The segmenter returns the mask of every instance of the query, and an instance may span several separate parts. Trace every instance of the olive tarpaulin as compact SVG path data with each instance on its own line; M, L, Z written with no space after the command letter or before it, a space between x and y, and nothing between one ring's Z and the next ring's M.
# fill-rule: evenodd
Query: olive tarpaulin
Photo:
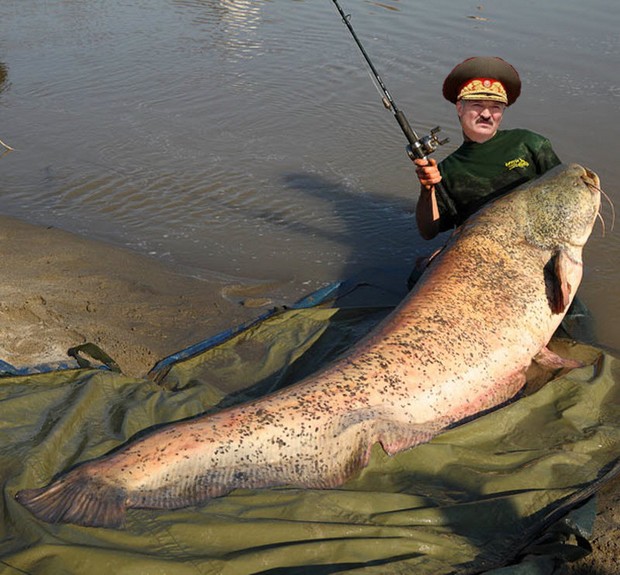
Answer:
M159 362L147 377L133 378L83 359L77 364L19 369L0 361L0 473L3 489L0 534L0 574L155 574L272 575L492 573L496 575L552 574L560 562L586 555L595 509L593 493L617 473L620 450L620 364L612 353L567 339L554 343L559 353L583 360L585 366L560 375L530 395L526 394L507 405L447 431L428 443L390 457L375 445L369 466L340 488L328 490L281 488L237 491L199 506L167 511L129 510L123 529L90 528L40 522L15 500L17 490L45 485L51 478L81 461L101 456L147 428L248 400L297 381L342 352L387 314L402 295L378 286L342 283L314 294L292 306L271 311L248 324L202 342Z

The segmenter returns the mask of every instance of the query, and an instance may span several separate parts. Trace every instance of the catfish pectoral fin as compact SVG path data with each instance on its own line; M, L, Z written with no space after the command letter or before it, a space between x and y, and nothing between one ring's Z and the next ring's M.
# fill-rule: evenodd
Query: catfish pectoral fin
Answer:
M105 483L98 479L82 474L75 473L62 478L46 487L19 491L15 498L37 517L49 523L71 523L91 527L121 527L124 523L126 508L126 494L123 488Z
M551 310L555 314L559 314L565 311L570 304L570 298L572 287L568 280L568 274L567 267L574 264L564 250L559 250L553 256L551 262L553 264L552 277L552 287L550 301Z

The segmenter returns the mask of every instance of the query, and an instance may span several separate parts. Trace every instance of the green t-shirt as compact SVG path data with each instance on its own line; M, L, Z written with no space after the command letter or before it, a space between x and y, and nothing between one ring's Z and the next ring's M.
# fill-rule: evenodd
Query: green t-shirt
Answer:
M489 140L483 143L465 142L452 154L439 163L443 187L452 199L458 212L456 218L452 218L439 198L440 228L443 231L459 225L489 201L510 191L523 183L541 175L561 162L553 150L549 140L533 132L524 129L500 130Z

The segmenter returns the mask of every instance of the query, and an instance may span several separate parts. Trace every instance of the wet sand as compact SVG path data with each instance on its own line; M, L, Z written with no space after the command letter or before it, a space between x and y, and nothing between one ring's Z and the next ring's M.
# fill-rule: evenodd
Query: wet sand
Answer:
M143 376L158 360L191 344L257 315L271 301L262 286L242 285L233 281L197 280L180 274L147 257L107 244L86 239L58 229L37 227L11 218L0 217L0 270L3 280L0 285L0 358L16 366L22 366L67 359L67 348L86 342L96 343L118 363L126 375ZM611 575L616 573L620 558L620 479L604 487L598 496L598 513L592 538L593 552L584 559L566 566L566 573L573 575Z
M0 358L17 367L67 359L67 349L86 342L94 342L113 358L127 375L144 376L157 360L260 313L253 302L268 304L269 300L252 298L253 287L222 281L204 281L178 274L152 259L115 246L89 240L58 229L37 227L11 218L0 217L0 270L3 280L0 284Z
M597 513L592 536L588 538L592 548L592 552L584 558L566 565L563 572L567 575L617 575L620 571L620 478L616 478L600 490L597 495Z

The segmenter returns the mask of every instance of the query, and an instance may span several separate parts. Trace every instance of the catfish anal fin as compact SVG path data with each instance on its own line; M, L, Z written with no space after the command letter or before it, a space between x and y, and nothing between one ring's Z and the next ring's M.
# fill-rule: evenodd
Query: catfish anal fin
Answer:
M534 358L526 373L527 383L525 389L525 395L529 395L537 391L550 381L573 369L583 367L583 363L574 359L566 358L560 356L546 347L544 347Z
M545 346L533 359L537 364L548 369L572 369L582 367L585 365L581 362L570 358L563 358Z

